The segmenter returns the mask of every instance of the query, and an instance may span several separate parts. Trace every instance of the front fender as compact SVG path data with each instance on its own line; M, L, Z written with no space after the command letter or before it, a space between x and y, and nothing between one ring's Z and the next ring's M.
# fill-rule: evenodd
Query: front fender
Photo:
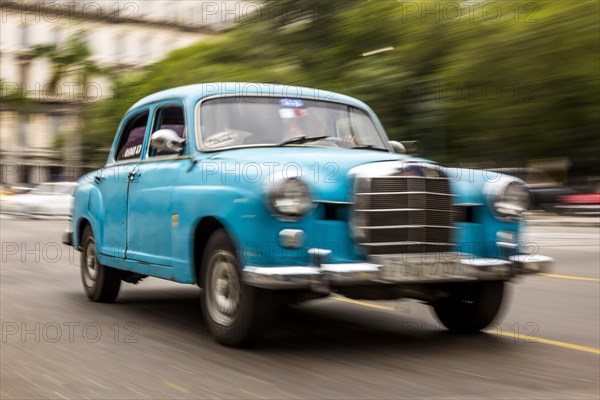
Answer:
M488 205L483 190L485 185L496 181L503 176L496 174L491 174L487 171L481 170L474 170L456 169L448 173L455 199L454 204L472 207L472 220L457 223L456 240L460 252L472 254L482 257L505 258L515 255L518 250L517 248L508 249L499 247L497 236L499 231L514 234L515 241L519 240L520 223L516 221L504 221L497 218Z
M100 246L103 242L103 232L101 222L97 216L104 215L104 205L99 190L93 185L82 178L76 190L73 206L72 217L73 245L78 250L81 245L80 240L84 224L83 222L86 221L91 225L97 245Z

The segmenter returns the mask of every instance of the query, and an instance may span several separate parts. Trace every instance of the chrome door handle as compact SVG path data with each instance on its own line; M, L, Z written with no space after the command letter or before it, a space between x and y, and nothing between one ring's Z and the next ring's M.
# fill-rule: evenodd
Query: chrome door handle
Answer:
M133 180L136 176L137 175L138 177L141 176L141 172L130 172L128 175L128 177L129 181L133 181Z

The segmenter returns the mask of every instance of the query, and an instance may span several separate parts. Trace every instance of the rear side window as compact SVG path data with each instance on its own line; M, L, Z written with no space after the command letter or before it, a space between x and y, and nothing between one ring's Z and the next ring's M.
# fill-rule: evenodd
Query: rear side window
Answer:
M148 121L149 112L146 111L139 114L132 116L125 125L117 154L116 161L140 159L145 135L146 128Z

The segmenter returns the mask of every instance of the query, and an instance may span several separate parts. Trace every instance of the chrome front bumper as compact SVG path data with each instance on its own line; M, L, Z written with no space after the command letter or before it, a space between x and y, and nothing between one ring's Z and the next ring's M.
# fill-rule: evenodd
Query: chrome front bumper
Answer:
M248 266L243 269L242 275L245 282L252 286L269 289L311 289L318 291L334 287L377 284L403 284L449 282L484 280L507 280L520 275L548 272L554 261L551 257L539 255L519 255L510 257L506 260L498 259L476 258L472 255L455 253L445 256L443 260L436 260L436 254L421 255L373 256L366 262L358 263L330 264L319 260L324 258L322 252L319 257L312 257L313 261L311 266L296 266L264 267Z

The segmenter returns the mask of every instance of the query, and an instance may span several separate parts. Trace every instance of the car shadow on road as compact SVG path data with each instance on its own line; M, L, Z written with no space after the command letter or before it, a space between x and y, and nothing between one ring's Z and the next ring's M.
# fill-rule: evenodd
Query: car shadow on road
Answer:
M512 346L509 339L485 333L467 335L451 333L439 326L433 319L418 315L409 315L393 312L385 312L336 303L329 300L317 300L303 305L280 308L272 319L262 340L248 351L266 354L298 354L317 353L333 355L348 354L348 350L383 354L389 351L421 354L471 351L475 353L483 352L490 353L502 352ZM197 337L198 347L214 342L201 315L199 289L192 287L183 289L179 287L159 290L130 290L119 297L116 304L107 305L93 304L93 307L109 307L113 317L136 322L142 327L141 331L157 331L176 336Z

